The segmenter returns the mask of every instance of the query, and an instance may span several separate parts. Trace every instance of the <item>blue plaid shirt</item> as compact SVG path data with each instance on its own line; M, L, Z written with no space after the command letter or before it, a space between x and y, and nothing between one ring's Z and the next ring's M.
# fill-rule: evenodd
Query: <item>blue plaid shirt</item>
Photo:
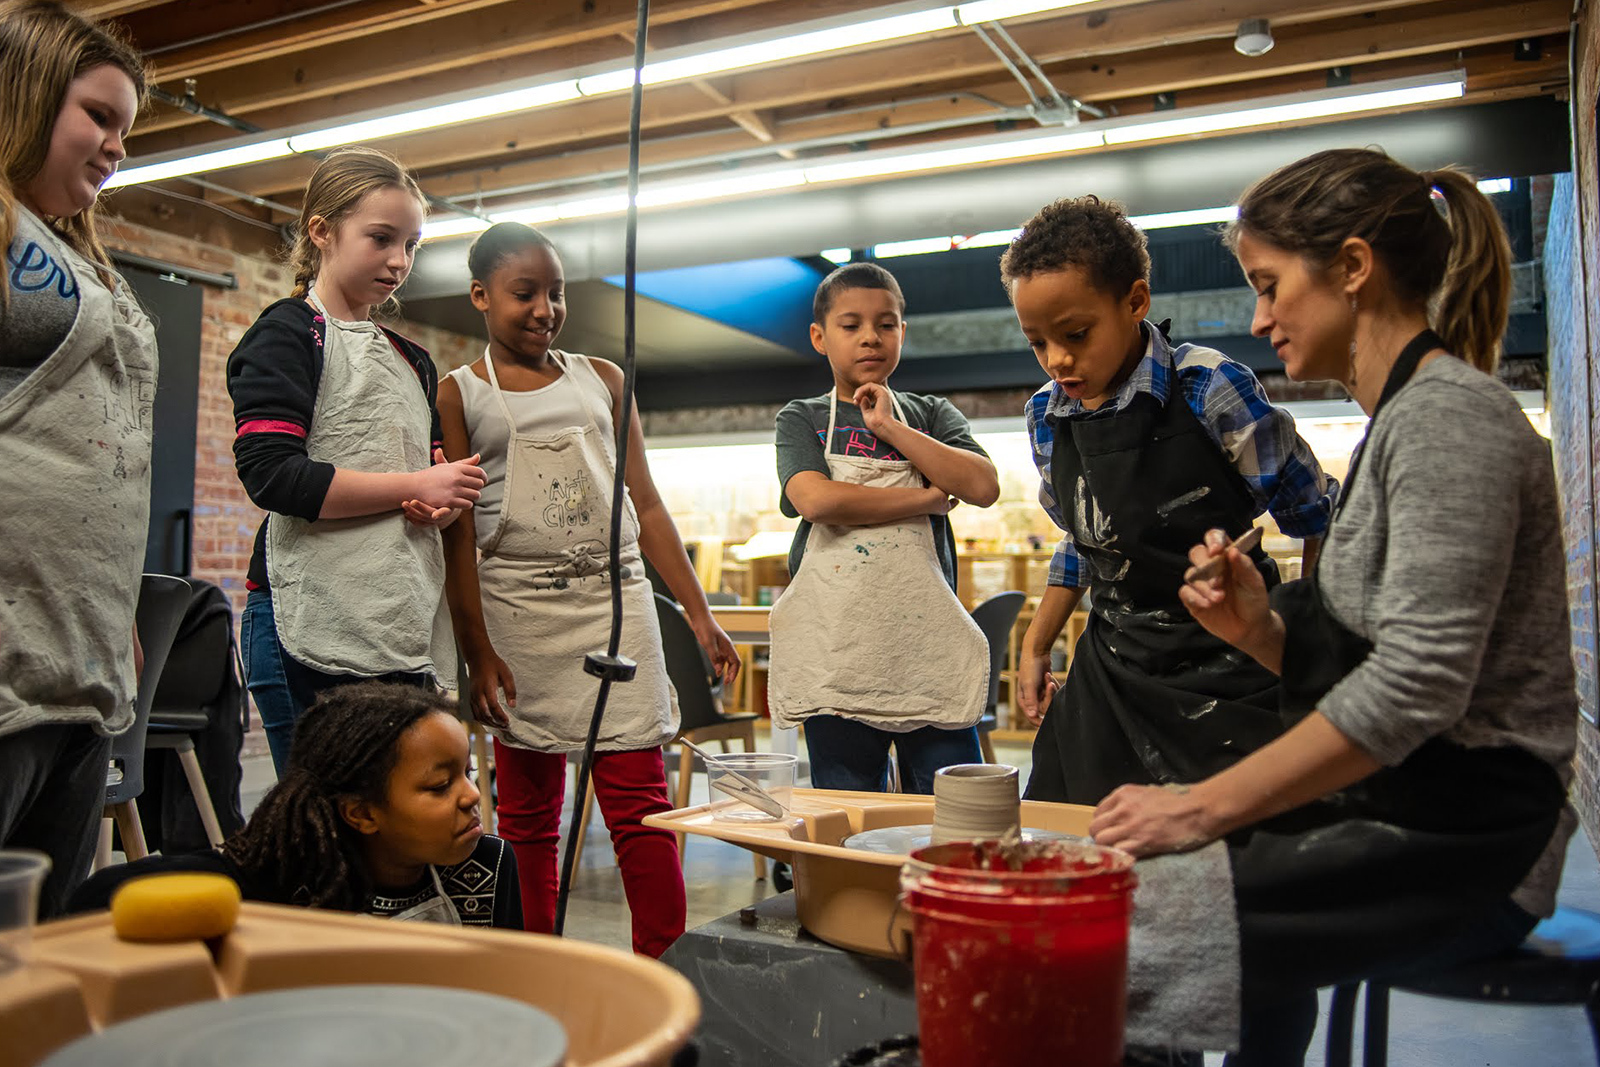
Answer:
M1270 404L1252 370L1214 350L1186 343L1175 348L1148 322L1144 329L1149 340L1145 354L1115 397L1100 408L1090 412L1051 381L1029 399L1025 411L1034 461L1041 477L1039 500L1056 525L1067 532L1051 559L1048 581L1051 586L1080 587L1079 558L1052 481L1051 467L1056 423L1064 419L1112 417L1141 392L1165 405L1175 373L1187 404L1244 479L1260 511L1270 511L1283 534L1304 539L1324 534L1339 490L1338 482L1324 473L1306 442L1297 434L1292 416Z

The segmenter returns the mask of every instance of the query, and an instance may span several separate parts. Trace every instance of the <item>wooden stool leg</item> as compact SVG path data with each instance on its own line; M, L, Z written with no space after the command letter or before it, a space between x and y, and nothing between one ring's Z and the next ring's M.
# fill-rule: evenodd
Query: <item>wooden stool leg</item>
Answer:
M1389 987L1375 982L1368 982L1365 1003L1365 1023L1363 1043L1363 1067L1386 1067L1389 1017Z
M488 731L474 720L470 725L478 774L480 820L484 834L495 834L495 807L493 797L492 759Z
M143 833L136 802L132 800L114 805L111 809L121 835L126 858L130 861L143 858L148 855L148 848Z
M981 754L985 763L994 764L998 762L995 755L990 731L979 730L979 734Z
M689 803L692 778L694 755L687 745L680 744L677 774L677 790L676 807L680 809L687 807ZM675 833L681 866L685 860L686 833Z
M573 866L575 871L580 867L582 854L585 843L587 828L591 817L595 794L592 768L582 806L582 811L578 828Z
M220 846L223 842L223 837L197 755L191 742L176 751L199 814L208 842L213 846Z
M1355 1005L1359 988L1359 983L1335 986L1333 990L1327 1027L1325 1050L1325 1067L1352 1067L1352 1057Z
M753 752L755 742L753 722L745 722L740 738L743 744L743 752L748 753ZM766 858L758 853L752 853L756 881L764 881L767 876Z
M109 866L113 859L113 847L114 820L108 808L103 814L99 831L96 855L93 866L93 871L99 871Z

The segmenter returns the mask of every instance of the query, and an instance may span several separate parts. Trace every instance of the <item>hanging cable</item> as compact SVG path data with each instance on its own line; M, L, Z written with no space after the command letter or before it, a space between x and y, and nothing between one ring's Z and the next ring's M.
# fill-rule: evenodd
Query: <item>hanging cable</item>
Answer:
M607 652L586 655L584 671L601 679L579 768L558 889L554 933L562 936L574 871L578 833L583 816L598 736L612 684L633 681L637 664L619 653L623 619L620 552L622 516L626 506L626 470L636 372L636 318L637 196L639 181L642 95L641 71L644 64L649 7L648 0L638 0L629 133L628 202L625 226L623 392L616 434L616 466L612 492L609 552L612 609L611 630Z

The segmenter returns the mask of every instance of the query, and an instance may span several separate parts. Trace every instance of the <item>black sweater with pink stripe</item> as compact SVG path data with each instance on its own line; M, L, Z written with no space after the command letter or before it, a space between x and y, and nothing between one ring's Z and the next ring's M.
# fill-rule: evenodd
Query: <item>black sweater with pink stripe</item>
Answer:
M306 449L323 368L323 330L319 313L301 298L287 298L268 306L245 334L227 361L228 388L234 404L236 435L233 448L238 475L251 500L264 510L314 521L320 515L335 469L332 464L311 460ZM436 404L439 374L426 350L389 329L383 331L417 375L432 412L431 440L441 440ZM248 572L249 588L266 589L265 522L258 529Z

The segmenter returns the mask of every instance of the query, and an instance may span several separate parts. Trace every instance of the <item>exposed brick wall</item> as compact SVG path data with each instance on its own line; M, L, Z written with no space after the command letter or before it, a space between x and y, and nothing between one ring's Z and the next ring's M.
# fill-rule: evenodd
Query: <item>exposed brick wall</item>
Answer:
M1574 606L1574 654L1580 673L1580 692L1587 718L1580 721L1574 799L1592 843L1600 830L1600 734L1592 720L1597 710L1595 692L1594 548L1595 524L1591 502L1600 486L1600 459L1594 447L1600 440L1600 406L1594 402L1600 385L1600 247L1600 175L1596 174L1597 142L1595 105L1600 88L1600 14L1594 4L1585 4L1575 31L1572 103L1574 118L1574 170L1568 206L1575 216L1564 238L1568 247L1543 247L1544 260L1570 257L1563 290L1549 293L1552 336L1568 334L1565 353L1551 346L1550 389L1553 434L1558 443L1558 472L1562 475L1567 521L1569 576ZM1553 219L1560 210L1553 204L1546 210ZM1555 242L1558 230L1552 226L1549 237Z

